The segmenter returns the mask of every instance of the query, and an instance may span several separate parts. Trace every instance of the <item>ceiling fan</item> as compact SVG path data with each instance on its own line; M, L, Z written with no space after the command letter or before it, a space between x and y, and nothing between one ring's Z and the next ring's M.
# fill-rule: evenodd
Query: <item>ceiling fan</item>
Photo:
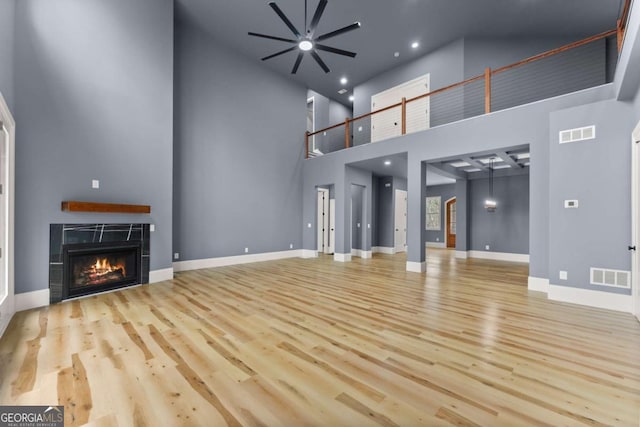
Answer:
M275 40L293 44L294 46L265 57L261 58L264 61L298 49L299 52L291 73L296 74L304 56L305 52L309 52L313 58L326 73L330 72L329 68L318 54L318 50L355 58L356 53L332 47L319 43L330 38L334 37L359 28L361 25L359 21L344 27L315 37L315 31L318 24L327 5L328 0L320 0L314 14L309 27L307 29L307 0L305 0L305 34L300 33L274 1L269 2L268 4L286 25L294 35L296 39L290 39L251 32L247 33L252 36Z

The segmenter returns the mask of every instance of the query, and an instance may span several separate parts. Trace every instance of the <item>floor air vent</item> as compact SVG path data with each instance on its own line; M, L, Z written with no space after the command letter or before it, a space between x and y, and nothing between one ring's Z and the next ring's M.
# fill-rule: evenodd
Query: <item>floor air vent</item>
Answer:
M630 272L626 271L596 268L591 268L591 284L604 286L608 286L620 288L630 288Z

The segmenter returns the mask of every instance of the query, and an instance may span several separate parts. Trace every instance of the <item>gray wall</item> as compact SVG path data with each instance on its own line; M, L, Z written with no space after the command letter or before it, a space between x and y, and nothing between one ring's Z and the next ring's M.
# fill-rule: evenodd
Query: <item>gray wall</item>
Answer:
M49 223L150 222L157 226L151 237L151 270L171 267L172 186L173 38L173 0L122 0L56 1L22 0L16 3L15 114L18 127L16 146L16 198L15 249L17 254L15 270L16 292L21 293L48 288ZM67 213L59 211L62 200L81 200L152 205L152 215L118 215ZM100 190L91 189L91 179L100 179Z
M429 73L431 89L435 89L464 80L463 58L464 54L464 40L458 40L409 63L386 72L354 88L354 99L353 111L354 117L371 111L371 96L382 91ZM354 145L370 142L370 124L369 119L353 123L354 129L362 125L363 131L354 133ZM431 116L431 127L438 125L438 117ZM431 107L432 112L437 104L437 100L433 99Z
M468 153L508 149L512 147L526 145L530 147L532 167L530 171L530 209L529 232L530 276L544 278L549 278L549 249L550 245L549 216L550 187L555 184L549 181L549 140L550 136L549 123L550 112L613 98L615 89L611 84L539 102L509 109L421 132L379 142L317 158L304 163L303 217L305 222L314 218L315 201L312 195L316 185L325 182L335 182L338 195L346 182L344 165L362 160L378 158L396 153L408 152L409 174L409 198L416 200L414 213L410 206L408 230L410 236L423 225L419 207L424 206L424 198L420 198L420 162L434 162ZM424 261L424 251L420 252L420 244L409 244L408 260L412 262ZM305 228L303 232L303 244L305 249L313 249L315 241L313 231ZM572 174L573 167L571 161L565 165L565 173ZM336 213L339 218L345 207L336 203ZM602 263L608 264L611 259L611 254L603 254ZM338 218L336 231L339 235L344 224ZM618 108L631 110L631 105L617 104ZM611 227L621 228L624 234L625 225L614 223ZM622 186L629 185L626 179Z
M631 146L630 137L635 122L632 109L626 104L610 100L569 108L551 113L549 135L550 156L549 223L549 280L553 284L629 294L630 290L600 287L589 285L589 267L631 270L631 256L627 248L631 235L631 207L630 203L631 183ZM589 125L596 125L596 139L564 144L558 144L558 131ZM563 203L567 199L577 199L580 206L576 209L565 209ZM568 272L568 280L559 280L560 270Z
M525 175L494 178L494 197L498 204L495 212L487 212L484 208L484 203L489 193L489 179L478 179L470 181L469 196L470 203L469 214L470 250L522 254L529 254L529 176ZM489 245L490 249L486 250L485 245Z
M174 252L179 252L181 261L243 254L246 246L250 254L288 250L292 243L295 250L301 247L301 176L306 120L306 90L223 47L201 30L180 24L176 30L176 123L174 177ZM315 216L309 220L315 228ZM312 191L315 207L315 185ZM326 185L330 180L317 184Z
M14 44L15 0L0 0L0 59L0 93L2 93L10 109L13 109L14 101L13 103L14 83L13 71L14 61Z
M427 186L427 197L441 196L441 230L437 231L433 230L426 230L425 233L426 242L434 242L445 243L445 235L446 201L456 196L455 184L444 184L446 185Z

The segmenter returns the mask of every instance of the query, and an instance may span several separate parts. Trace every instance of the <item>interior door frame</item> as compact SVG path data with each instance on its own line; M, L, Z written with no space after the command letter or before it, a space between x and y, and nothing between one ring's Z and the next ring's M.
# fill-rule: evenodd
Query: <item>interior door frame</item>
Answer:
M4 238L4 242L0 242L2 249L2 257L0 261L5 263L5 267L4 272L7 285L7 294L4 299L0 302L0 337L3 334L15 311L14 253L14 217L15 195L15 134L16 128L15 121L1 92L0 94L0 119L8 136L5 148L6 161L5 180L4 197L6 197L6 232Z
M328 189L324 188L317 188L317 220L316 224L317 236L317 240L316 245L318 253L329 253L329 197L330 193ZM321 199L321 194L324 197Z
M632 237L631 235L632 246L636 246L636 251L631 251L632 265L632 294L634 314L640 322L640 120L632 133L632 171L631 184L632 192L631 196L632 204Z
M445 224L444 233L444 238L445 248L448 248L449 238L449 232L448 232L450 224L449 223L448 204L455 199L457 204L457 199L455 196L446 200L444 204L444 208L445 210L444 215L445 219L444 224Z
M394 249L395 253L402 252L406 252L407 248L407 212L408 214L407 198L408 194L406 190L402 190L396 188L394 192ZM398 204L400 199L399 194L401 195L404 194L405 206L404 213L405 211L404 230L404 245L398 245L397 233L396 231L399 225L397 216L398 208Z

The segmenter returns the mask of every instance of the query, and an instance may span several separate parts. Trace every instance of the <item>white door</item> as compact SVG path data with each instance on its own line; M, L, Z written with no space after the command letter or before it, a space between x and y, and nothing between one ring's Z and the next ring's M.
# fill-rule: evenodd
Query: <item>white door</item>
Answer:
M407 193L406 191L395 189L395 220L394 218L395 225L394 240L395 252L402 252L406 251L407 231Z
M13 202L13 176L15 129L15 123L3 98L0 93L0 337L6 328L15 310L14 304L13 259Z
M329 204L329 238L328 253L333 254L335 250L335 199L330 199Z
M318 199L317 202L317 241L318 253L329 253L329 191L326 189L318 189L317 194Z
M632 295L635 315L640 321L640 121L633 132L632 145L632 242L632 246L636 248L632 253Z
M415 97L430 92L429 78L429 74L423 76L379 93L372 96L371 101L371 112L401 102L403 97L408 100ZM397 107L371 116L371 142L374 142L401 135L402 126L401 119L401 107ZM430 116L429 111L430 103L429 96L407 104L407 133L428 129L430 126Z

